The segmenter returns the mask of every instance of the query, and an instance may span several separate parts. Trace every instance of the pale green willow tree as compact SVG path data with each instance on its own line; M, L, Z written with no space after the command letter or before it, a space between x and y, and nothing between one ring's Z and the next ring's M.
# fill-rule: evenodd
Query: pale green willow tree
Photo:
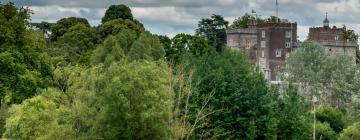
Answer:
M22 104L11 107L9 119L7 119L5 137L12 139L170 139L171 135L171 124L174 94L170 84L170 71L164 62L151 62L145 61L138 61L113 63L108 67L96 66L87 70L82 70L76 67L72 68L74 72L70 72L66 69L57 70L55 80L62 91L53 89L46 90L41 94L31 99L27 100Z
M359 88L358 84L358 71L355 67L354 61L351 57L344 55L328 55L321 46L311 42L306 41L293 53L289 57L286 62L285 75L284 73L283 77L286 83L297 85L301 94L308 99L311 99L312 96L317 96L319 99L319 103L325 105L329 105L344 108L345 105L351 101L351 97L356 94Z

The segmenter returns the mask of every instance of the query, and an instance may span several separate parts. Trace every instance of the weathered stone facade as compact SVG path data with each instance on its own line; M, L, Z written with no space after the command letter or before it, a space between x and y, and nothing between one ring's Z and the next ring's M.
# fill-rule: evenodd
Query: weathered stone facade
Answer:
M227 35L227 45L234 49L243 49L246 53L253 64L260 67L263 71L266 79L270 81L279 81L278 75L284 67L287 56L296 48L298 43L297 38L297 23L266 23L264 24L254 25L244 29L229 29L226 31Z

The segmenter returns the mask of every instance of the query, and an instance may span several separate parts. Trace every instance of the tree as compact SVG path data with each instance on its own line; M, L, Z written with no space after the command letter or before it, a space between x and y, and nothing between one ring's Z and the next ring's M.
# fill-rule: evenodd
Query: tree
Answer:
M215 14L209 18L205 19L201 19L198 24L198 28L196 30L196 35L198 35L204 38L208 41L210 45L216 48L216 51L221 52L224 50L226 43L226 34L225 29L226 29L228 25L228 21L225 21L223 17L219 15L215 15Z
M53 47L52 45L49 49L49 53L53 56L61 56L65 58L66 62L71 65L80 64L84 65L88 65L90 64L90 60L89 60L92 52L95 48L99 41L99 39L97 35L95 30L93 28L85 26L84 24L78 24L73 26L72 26L65 34L58 38L57 42L53 42Z
M316 124L316 139L327 140L336 140L337 136L336 132L334 132L334 131L327 122L322 123L317 121Z
M126 29L129 29L135 31L138 36L143 32L145 31L145 29L141 23L136 21L137 20L121 19L117 19L113 20L106 22L98 27L98 34L99 34L101 38L105 38L109 35L115 35L121 32Z
M343 129L344 125L343 118L342 119L343 115L342 112L339 110L334 108L323 106L322 106L315 111L316 115L316 119L322 123L326 122L327 123L328 123L331 128L337 133L338 133Z
M120 45L116 40L116 37L112 36L108 36L103 43L97 47L97 48L94 52L92 58L92 62L93 64L97 64L104 63L108 65L109 64L115 61L119 61L123 58L125 58L125 54L124 51ZM120 41L127 41L125 40L117 40ZM125 33L124 31L123 33Z
M200 56L208 53L212 53L216 50L214 48L209 45L208 41L198 36L195 36L187 34L177 34L172 40L171 39L172 43L171 47L166 50L167 51L166 56L168 60L173 61L176 63L180 62L181 61L180 59L183 55L188 53L196 56Z
M125 19L133 20L133 16L129 7L125 5L121 4L122 5L112 5L106 10L105 15L102 19L102 23L103 23L116 19L120 19L127 20Z
M165 54L164 48L163 47L159 39L155 36L148 32L145 32L140 35L140 36L132 45L129 51L129 53L128 55L130 59L135 60L141 59L154 60L160 60L164 58Z
M273 106L273 91L268 88L267 84L260 71L253 68L246 58L245 53L228 50L226 50L220 54L212 54L204 55L199 58L189 57L189 64L185 68L194 70L192 85L194 89L193 94L190 98L190 106L192 111L199 110L202 105L197 99L204 97L208 95L212 94L212 98L208 104L212 111L212 113L208 115L208 120L204 123L205 125L197 128L194 135L190 138L197 139L221 139L225 138L234 139L240 138L249 139L276 139L276 119L274 115ZM190 116L190 123L193 124L196 117L196 116Z
M294 140L311 139L312 129L311 131L312 126L311 121L311 116L308 110L308 104L303 99L297 92L295 88L291 87L289 87L285 93L279 93L283 96L280 96L277 102L278 105L277 110L278 126L277 124L278 133L278 137L276 138L283 140L290 140L288 139Z
M52 70L50 58L45 51L45 41L42 34L32 31L28 31L25 36L26 44L23 46L17 46L16 49L7 50L0 53L1 60L0 64L2 68L1 74L0 78L3 84L1 89L4 89L0 92L4 93L8 93L7 95L9 100L3 102L14 103L21 103L25 99L31 97L35 95L38 89L45 88L51 85Z
M56 138L73 139L75 131L73 131L70 125L62 124L64 120L59 117L61 110L59 102L55 102L62 96L60 92L54 89L50 89L46 91L45 90L46 94L29 99L25 101L20 105L13 105L10 109L9 113L11 114L7 120L5 126L6 130L4 134L5 138L18 139L51 139Z
M172 42L170 38L168 36L162 35L154 35L159 38L160 41L164 48L165 52L165 57L169 57L168 56L171 52L171 46Z
M64 18L59 20L56 24L52 26L51 31L52 33L50 37L52 41L56 41L59 37L63 36L70 28L78 24L82 24L87 27L90 27L90 25L87 20L88 19L76 17L67 17L69 18Z
M251 15L247 13L246 12L243 16L239 17L233 21L233 22L230 26L230 28L248 28L248 24L249 24L251 20L255 20L257 24L264 22L264 20L260 18L260 17L256 15L256 16Z
M354 124L350 126L345 129L340 133L339 140L351 140L360 139L360 123L354 123Z
M355 34L355 31L353 30L348 29L344 24L342 29L343 31L343 35L344 39L348 41L357 42L359 37L359 35Z
M11 45L15 44L17 45L21 45L25 43L24 39L25 29L26 31L26 26L30 17L30 10L25 8L18 8L13 4L15 3L9 3L5 4L0 4L0 25L1 23L0 30L0 46L7 45Z
M284 79L287 83L293 84L300 89L300 92L302 96L309 100L314 96L319 97L321 105L327 105L337 107L344 109L346 104L350 102L352 96L357 92L359 88L356 84L355 71L355 66L351 57L344 55L330 56L325 53L322 47L311 42L304 42L295 52L290 55L286 62L286 65Z
M230 28L248 28L249 23L253 20L257 21L256 22L256 24L271 23L288 23L288 20L284 19L280 19L280 18L275 16L271 16L267 18L262 18L258 15L257 14L253 15L246 13L243 16L239 17L233 21L233 22L230 26ZM255 11L252 12L255 13Z
M169 81L170 74L166 64L162 62L136 61L131 62L121 61L123 62L113 63L108 67L97 66L86 70L82 70L75 67L57 71L57 76L55 78L61 90L53 89L49 89L44 91L36 97L26 100L22 104L12 106L10 110L10 117L7 119L5 137L13 139L55 139L59 138L70 139L168 139L171 135L171 127L169 123L172 118L173 92L170 86ZM70 74L68 70L74 70Z

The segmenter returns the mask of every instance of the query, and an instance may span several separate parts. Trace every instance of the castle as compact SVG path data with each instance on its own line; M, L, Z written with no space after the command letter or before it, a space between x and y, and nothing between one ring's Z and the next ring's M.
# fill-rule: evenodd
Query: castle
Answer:
M329 24L330 23L326 14L326 17L323 22L323 27L313 27L309 29L309 40L310 40L324 47L325 52L330 55L334 55L343 54L348 55L354 58L355 63L356 51L358 49L358 45L356 41L350 41L344 38L343 28L337 28L336 26L330 27Z
M251 20L247 28L237 29L226 29L227 39L227 45L231 48L237 50L242 49L249 58L252 64L258 66L263 72L266 79L273 83L280 81L278 75L284 67L286 58L298 47L300 43L297 38L297 23L266 23L256 24L255 20ZM329 21L326 16L323 27L315 27L309 29L309 39L325 48L326 52L331 55L336 54L346 54L352 56L355 61L356 54L356 50L358 47L357 42L350 42L343 39L343 29L334 27L330 29L329 25Z

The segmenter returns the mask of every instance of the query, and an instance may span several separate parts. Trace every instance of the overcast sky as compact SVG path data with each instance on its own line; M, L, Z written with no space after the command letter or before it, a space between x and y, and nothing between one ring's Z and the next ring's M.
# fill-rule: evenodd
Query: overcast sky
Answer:
M225 17L231 24L234 19L242 15L247 12L249 13L253 10L263 17L267 17L276 14L276 0L12 0L17 6L27 6L35 12L32 16L32 22L44 21L55 22L62 18L71 16L86 17L93 26L99 24L105 12L106 8L113 4L126 4L130 7L135 18L141 21L147 29L154 33L159 34L167 35L171 37L179 33L186 33L193 34L198 22L201 18L206 18L211 16L211 14L219 14ZM298 34L300 41L307 37L309 27L318 26L322 26L322 22L325 17L325 13L328 12L331 26L335 25L340 26L344 24L353 29L358 33L360 32L360 0L279 0L279 17L289 19L289 21L298 23ZM3 4L10 0L0 0Z

